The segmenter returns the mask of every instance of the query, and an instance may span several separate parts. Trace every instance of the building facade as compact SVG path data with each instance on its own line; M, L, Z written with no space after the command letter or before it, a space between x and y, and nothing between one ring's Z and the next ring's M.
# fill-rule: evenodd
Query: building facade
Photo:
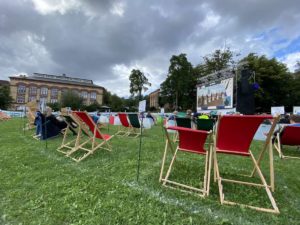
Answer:
M46 74L34 73L33 75L29 76L22 75L9 77L10 79L10 83L11 95L14 100L13 104L13 108L23 105L31 101L36 100L42 101L48 103L54 103L59 102L64 92L71 91L81 96L84 100L84 104L88 105L96 102L101 105L103 102L103 94L105 89L103 87L93 84L92 80L70 77L66 76L65 74L61 75L52 75Z
M149 94L150 102L150 107L155 107L157 110L159 107L159 97L160 89L155 90L157 91L152 92Z

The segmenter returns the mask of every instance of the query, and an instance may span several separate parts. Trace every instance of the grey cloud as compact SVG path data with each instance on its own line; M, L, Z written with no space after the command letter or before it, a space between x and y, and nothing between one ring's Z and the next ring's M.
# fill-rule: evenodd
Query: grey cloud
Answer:
M155 87L163 80L167 73L169 61L172 54L186 53L194 65L201 61L201 57L217 48L223 47L225 41L230 46L239 50L246 55L250 50L270 53L281 46L272 46L272 38L266 43L254 40L247 44L246 39L274 28L279 28L279 36L289 39L299 36L299 1L244 1L240 3L236 1L172 1L121 1L115 0L95 1L97 0L78 1L76 6L67 10L63 13L55 11L47 14L42 14L37 11L31 1L16 0L14 1L0 1L0 78L9 77L11 73L26 72L30 74L36 72L55 74L65 73L70 75L81 76L95 80L101 85L107 84L109 90L122 95L128 95L128 85L122 76L112 69L117 65L124 65L127 69L137 65L146 69L150 75L150 82L155 82ZM200 25L210 13L220 18L218 23L211 27L206 28ZM123 3L124 11L122 15L113 14L111 10L119 1Z

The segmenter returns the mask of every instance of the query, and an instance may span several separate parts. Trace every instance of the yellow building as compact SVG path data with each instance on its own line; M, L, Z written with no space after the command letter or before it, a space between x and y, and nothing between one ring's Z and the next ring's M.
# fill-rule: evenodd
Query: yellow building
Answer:
M159 107L159 97L160 89L159 89L155 90L156 91L150 93L149 95L150 101L150 107L155 107L157 110Z
M60 101L61 97L64 92L71 91L76 93L80 95L83 99L86 105L96 102L102 105L103 101L103 93L105 89L103 87L93 84L93 81L91 80L79 78L69 77L64 74L62 75L53 75L45 74L35 73L30 76L21 75L8 77L10 78L10 83L11 95L14 100L13 107L16 108L29 102L35 100L43 101L49 103L55 103Z

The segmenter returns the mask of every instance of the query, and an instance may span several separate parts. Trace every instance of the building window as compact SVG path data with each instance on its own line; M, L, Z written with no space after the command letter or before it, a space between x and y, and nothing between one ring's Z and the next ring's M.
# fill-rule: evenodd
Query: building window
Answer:
M97 96L96 92L91 92L90 97L91 100L96 100Z
M37 93L37 87L33 86L32 85L29 89L29 95L36 95Z
M48 95L48 88L44 87L42 87L41 90L41 95L45 95L43 96Z
M24 85L19 85L17 91L18 94L25 94L26 92L26 86Z
M59 101L56 99L50 99L50 103L57 103Z
M56 88L52 88L51 91L51 96L53 97L57 97L58 95L58 89Z
M82 91L80 94L80 95L83 99L87 99L88 97L88 93L86 91Z
M40 103L42 104L47 103L47 98L40 98Z
M17 103L25 103L25 96L18 96L17 99Z
M29 96L28 98L28 102L30 102L36 100L36 97L34 96Z

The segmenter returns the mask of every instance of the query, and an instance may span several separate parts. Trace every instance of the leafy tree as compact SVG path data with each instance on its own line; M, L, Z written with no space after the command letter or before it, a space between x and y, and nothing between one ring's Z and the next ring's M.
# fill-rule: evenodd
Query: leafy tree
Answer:
M208 75L215 72L229 67L234 64L235 60L234 59L234 54L228 47L227 49L223 51L219 49L214 51L212 54L207 55L203 57L204 62L202 64L198 64L194 69L195 74L198 78L204 76Z
M117 111L122 111L124 107L124 100L125 99L121 98L115 94L111 95L111 103L110 108L111 106L112 111L119 112Z
M5 85L4 86L0 86L0 109L7 109L11 104L13 100L11 96L10 95L10 87Z
M51 109L52 108L53 111L59 111L61 108L61 104L58 102L54 103L47 103L47 107L48 105Z
M72 110L76 110L81 109L84 107L83 100L84 99L80 97L78 93L70 91L66 91L68 92L63 93L61 99L61 106L64 107L71 107Z
M251 52L248 56L240 61L248 61L250 70L255 71L255 78L260 87L255 93L255 103L257 111L264 112L270 112L271 106L276 106L285 105L289 111L292 103L291 100L292 95L291 90L293 86L293 76L289 73L285 64L278 62L275 58L269 59L265 56L258 56Z
M104 89L103 96L103 104L109 106L111 105L111 93L109 91L105 90Z
M195 89L196 85L196 78L193 73L193 68L191 63L187 59L186 54L181 54L177 56L175 55L171 56L169 70L166 80L161 84L161 92L162 98L161 103L172 103L177 110L180 106L184 109L191 108L195 105L196 99Z
M148 90L147 86L151 86L151 84L146 77L141 71L137 69L133 69L129 77L130 83L130 93L133 95L137 93L140 100L142 96L142 90L146 91L147 90Z
M84 106L83 109L89 112L91 112L98 111L100 108L101 107L99 103L97 102L95 102L89 105Z

